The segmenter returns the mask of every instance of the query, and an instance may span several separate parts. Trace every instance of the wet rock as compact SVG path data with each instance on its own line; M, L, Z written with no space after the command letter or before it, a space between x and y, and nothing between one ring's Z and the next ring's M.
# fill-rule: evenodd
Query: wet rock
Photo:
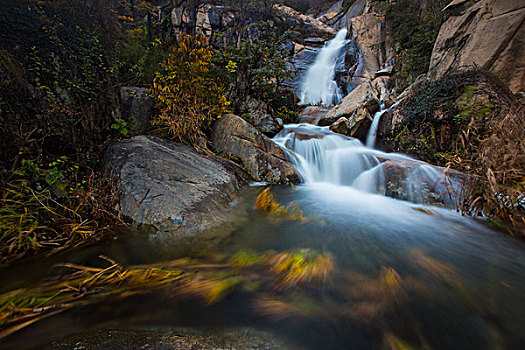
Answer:
M318 125L319 120L321 120L330 110L330 108L321 106L308 106L301 112L297 121L297 123L307 123L315 125Z
M128 124L129 129L135 134L142 134L148 132L151 127L151 122L155 103L153 98L148 93L146 88L134 87L123 87L120 89L121 95L121 104L122 102L121 111L122 117Z
M188 146L174 143L151 136L137 136L135 138L110 145L105 154L104 160L105 168L119 176L118 186L121 193L119 208L122 215L131 219L134 226L145 228L162 241L173 238L192 237L204 231L221 225L228 220L230 203L237 198L239 185L236 178L224 165L210 157L204 157Z
M372 101L378 101L377 93L369 80L358 86L346 96L343 99L340 104L339 104L332 109L323 117L319 121L318 125L323 126L328 126L342 117L348 117L360 107Z
M422 204L443 205L453 208L455 204L455 192L452 188L452 182L461 182L464 176L462 173L448 170L449 181L444 173L445 169L415 161L400 159L394 160L385 160L382 164L382 172L384 177L385 195L393 198L410 201L414 203Z
M232 114L221 117L214 125L211 136L212 148L218 153L224 156L239 160L242 164L247 172L257 181L263 181L271 183L291 183L299 181L299 177L295 170L287 161L286 155L282 149L271 140L241 118Z
M339 119L331 125L329 129L334 132L344 135L349 135L349 133L348 118L342 117Z
M475 2L472 6L466 7L464 1L455 1L446 8L449 17L441 27L432 55L429 72L429 78L433 80L444 76L453 70L466 69L478 66L498 76L509 88L514 93L525 90L525 30L525 6L522 1L506 0L483 0Z
M281 130L284 126L284 121L280 118L275 118L275 121L278 125Z

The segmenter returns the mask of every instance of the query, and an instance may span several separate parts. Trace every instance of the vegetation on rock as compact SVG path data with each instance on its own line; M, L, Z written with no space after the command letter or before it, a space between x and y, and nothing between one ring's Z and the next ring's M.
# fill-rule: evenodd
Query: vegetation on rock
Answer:
M0 44L0 110L2 115L0 169L0 197L1 203L0 242L3 262L37 252L81 243L88 237L96 236L100 228L114 225L116 221L113 211L116 199L109 185L113 180L93 171L107 141L121 135L112 125L116 122L118 110L118 81L107 48L114 44L118 26L101 3L88 3L81 1L18 1L10 0L2 4Z
M525 149L522 141L525 137L525 110L522 104L503 86L494 78L480 71L470 71L448 75L436 81L424 84L415 90L399 107L403 119L383 142L384 146L389 149L414 155L425 161L461 171L472 176L466 187L456 196L464 198L459 204L461 212L472 215L484 215L496 218L509 224L522 234L524 225L525 161Z
M401 90L414 82L417 77L422 74L426 74L428 70L434 44L438 34L443 16L442 10L449 2L448 0L426 1L401 0L388 5L385 18L388 27L392 34L395 42L398 46L394 69L394 76L398 85L398 90Z

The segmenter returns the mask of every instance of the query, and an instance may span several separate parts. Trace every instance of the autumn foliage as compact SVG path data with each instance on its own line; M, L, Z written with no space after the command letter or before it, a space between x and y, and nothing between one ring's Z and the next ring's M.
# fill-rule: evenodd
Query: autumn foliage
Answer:
M173 46L169 55L160 72L156 73L151 91L156 99L159 112L154 124L159 126L177 141L193 144L197 144L199 139L205 137L204 133L214 119L220 117L226 110L229 103L226 99L223 86L220 80L211 70L211 63L212 53L206 42L206 37L200 35L192 36L182 33L177 44Z

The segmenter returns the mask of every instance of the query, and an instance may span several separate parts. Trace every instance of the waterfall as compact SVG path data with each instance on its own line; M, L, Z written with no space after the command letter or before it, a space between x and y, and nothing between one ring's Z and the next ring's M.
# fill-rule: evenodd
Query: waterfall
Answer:
M330 40L320 51L315 60L314 64L308 69L300 86L300 94L301 104L310 104L314 105L320 102L327 106L338 103L342 97L341 92L334 79L336 66L341 50L347 43L346 37L347 33L347 29L341 29L337 34L334 39Z
M377 132L380 120L383 114L384 114L397 106L402 100L400 100L387 109L385 111L385 107L384 103L381 103L380 111L376 112L374 116L373 121L368 132L366 142L366 146L370 148L374 148L376 140Z
M456 204L452 192L457 193L460 182L459 177L449 177L445 169L422 162L401 154L391 154L365 147L359 140L331 132L327 127L321 127L308 124L289 124L273 139L286 153L302 178L305 184L327 183L340 186L351 187L363 192L389 196L418 203L439 203L452 207ZM452 193L446 190L451 189Z
M384 104L382 102L381 106L380 111L376 112L373 118L373 121L370 127L367 137L366 142L366 146L370 148L374 148L376 139L377 131L377 130L381 116L387 111L383 109L385 108Z

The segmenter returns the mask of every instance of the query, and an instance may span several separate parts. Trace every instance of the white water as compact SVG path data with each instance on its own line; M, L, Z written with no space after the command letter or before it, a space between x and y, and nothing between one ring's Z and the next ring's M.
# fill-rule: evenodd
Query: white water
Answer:
M300 92L301 104L310 104L314 105L320 103L327 106L338 103L342 97L341 92L335 81L335 71L340 52L347 42L346 37L347 33L347 29L341 29L334 38L325 45L319 52L313 65L308 69L300 87Z
M286 126L274 139L287 153L295 167L306 184L315 184L324 183L353 188L363 192L382 195L387 195L417 203L440 203L450 207L454 207L456 190L460 184L457 176L453 178L445 174L445 169L433 166L400 154L392 154L386 153L366 147L357 139L346 137L332 132L326 127L315 126L308 124L291 124Z

